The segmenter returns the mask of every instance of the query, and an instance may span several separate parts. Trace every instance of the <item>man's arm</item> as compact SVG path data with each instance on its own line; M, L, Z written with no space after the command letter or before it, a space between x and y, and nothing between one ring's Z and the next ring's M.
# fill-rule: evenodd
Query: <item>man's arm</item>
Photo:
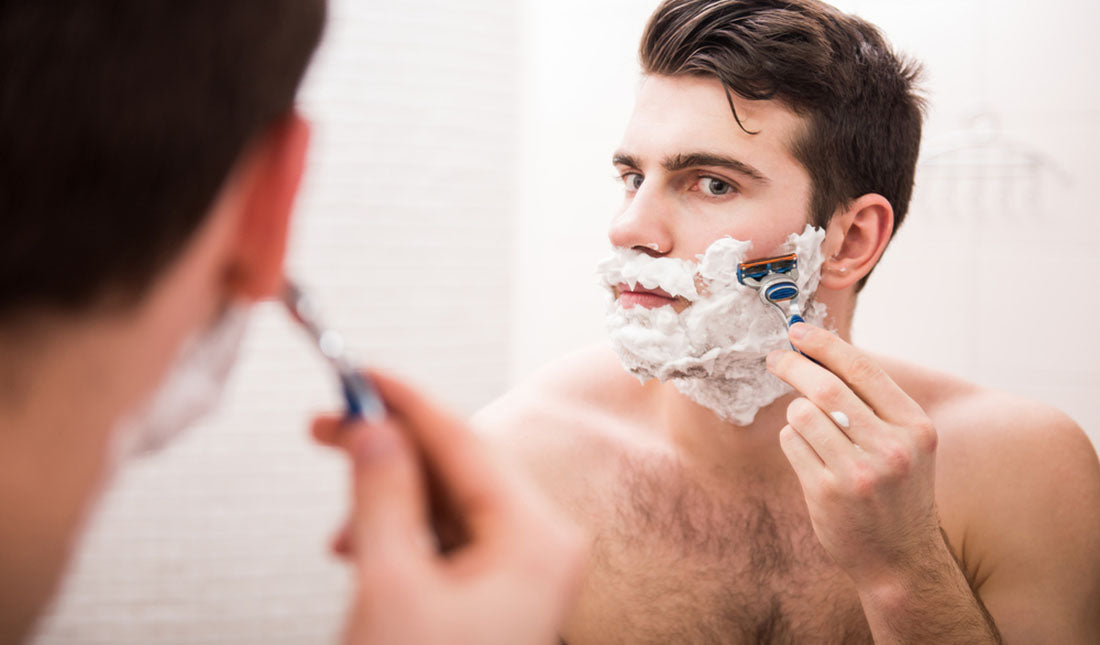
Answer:
M793 401L788 408L788 424L780 432L780 442L802 485L813 527L820 542L855 584L876 643L1000 643L998 631L958 565L942 534L935 496L935 456L938 436L928 416L870 357L826 331L802 323L791 328L791 340L806 356L793 352L773 352L768 361L771 371L807 396Z
M996 441L985 446L973 442L959 455L954 449L950 458L961 460L950 466L971 489L980 488L980 492L969 497L967 533L968 558L980 564L979 592L1007 642L1100 643L1100 466L1095 449L1078 426L1062 414L1040 405L1005 401L1001 396L996 404L980 404L981 411L967 410L966 417L984 419ZM985 463L990 465L979 470L976 465Z
M941 531L941 540L933 544L925 559L917 559L905 566L900 566L877 582L858 589L860 600L876 643L1002 643L1002 635L993 617L966 578L945 534Z

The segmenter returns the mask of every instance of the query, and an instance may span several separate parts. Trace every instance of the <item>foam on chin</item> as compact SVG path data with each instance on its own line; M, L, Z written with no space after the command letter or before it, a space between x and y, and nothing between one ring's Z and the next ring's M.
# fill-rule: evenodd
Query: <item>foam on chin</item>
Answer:
M790 391L789 386L766 371L765 360L769 351L788 347L787 330L772 307L761 301L756 290L737 282L737 266L748 258L752 242L725 237L714 242L694 261L651 257L635 250L618 248L597 267L602 284L610 289L621 283L661 289L692 302L690 306L678 314L670 305L648 310L642 307L624 308L615 299L610 303L606 321L611 341L625 368L644 382L652 378L673 383L679 391L736 425L749 425L759 410ZM825 305L812 300L820 279L824 230L807 225L802 234L792 234L776 253L797 252L800 300L806 322L820 326L826 317Z

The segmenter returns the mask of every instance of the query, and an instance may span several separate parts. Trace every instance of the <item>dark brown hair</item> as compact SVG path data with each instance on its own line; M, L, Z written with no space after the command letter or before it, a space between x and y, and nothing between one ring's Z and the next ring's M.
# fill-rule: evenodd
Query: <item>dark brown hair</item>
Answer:
M109 292L132 302L180 251L204 219L221 186L246 146L292 108L297 88L322 32L325 16L325 0L270 0L260 3L231 0L7 0L0 5L0 235L0 320L16 312L42 308L79 311Z
M819 227L827 224L836 210L862 195L875 192L888 199L894 211L895 232L905 218L911 196L921 135L923 100L915 93L921 67L893 52L875 26L815 0L665 0L651 17L641 40L640 57L644 73L670 76L691 75L716 77L728 91L750 100L777 99L806 119L806 129L792 145L792 152L807 170L812 182L811 222Z

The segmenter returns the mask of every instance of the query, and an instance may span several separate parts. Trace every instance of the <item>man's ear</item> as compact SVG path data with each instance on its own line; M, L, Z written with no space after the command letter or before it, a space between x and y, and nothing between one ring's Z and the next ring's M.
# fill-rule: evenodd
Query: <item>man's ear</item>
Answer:
M888 200L879 194L864 194L833 217L827 228L826 239L823 247L826 257L822 269L821 287L834 290L843 290L855 284L869 273L878 262L892 235L894 223L894 212Z
M283 267L286 253L291 215L304 169L310 133L308 123L294 111L270 127L258 142L247 163L254 165L247 170L247 178L230 276L230 287L237 297L253 301L272 297L281 289L283 282Z

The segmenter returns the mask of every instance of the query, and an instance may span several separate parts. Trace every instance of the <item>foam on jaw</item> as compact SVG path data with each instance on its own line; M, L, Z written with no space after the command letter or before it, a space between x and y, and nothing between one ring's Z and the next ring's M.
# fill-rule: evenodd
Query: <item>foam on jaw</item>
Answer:
M725 237L714 242L694 261L650 256L634 250L618 248L596 268L603 284L610 289L620 284L662 290L692 303L679 314L670 306L648 309L642 307L624 308L614 299L610 304L606 320L611 342L625 367L643 382L653 378L674 383L678 390L736 425L749 425L759 410L790 391L790 387L766 371L765 358L770 351L788 346L787 331L771 307L760 300L757 290L737 282L737 266L750 258L751 242ZM820 279L824 230L807 225L802 234L792 234L776 253L798 253L800 301L806 321L817 326L824 322L825 306L812 300Z

